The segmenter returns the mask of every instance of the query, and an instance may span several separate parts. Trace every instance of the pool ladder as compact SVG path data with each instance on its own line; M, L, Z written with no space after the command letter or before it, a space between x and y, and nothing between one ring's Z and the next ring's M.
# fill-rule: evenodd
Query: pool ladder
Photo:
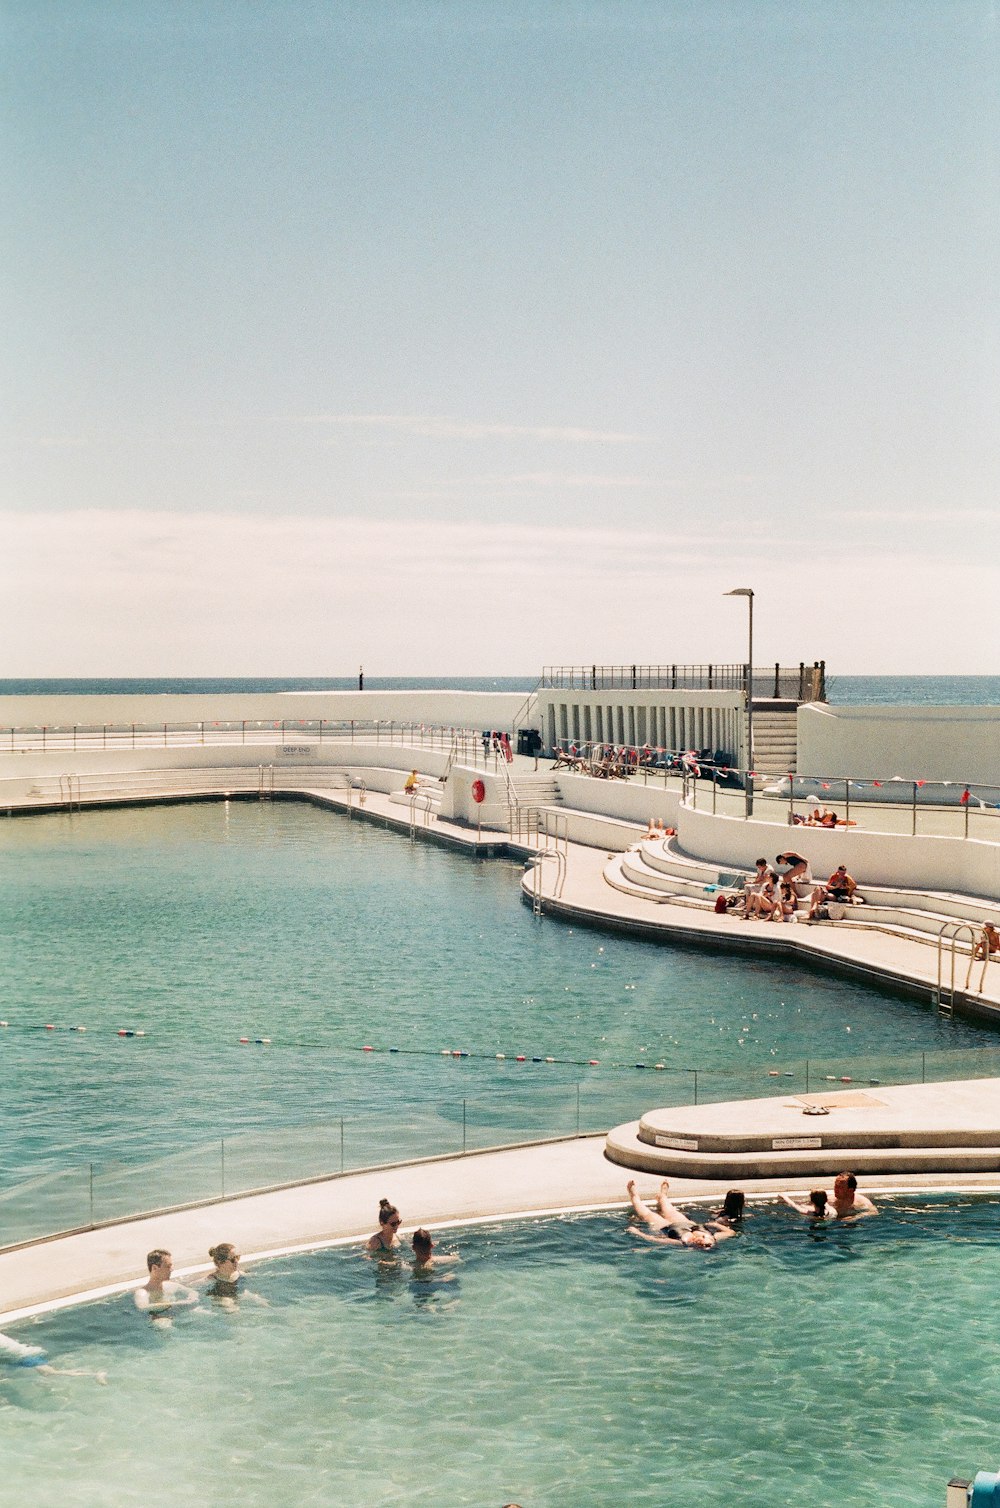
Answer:
M970 946L968 963L963 990L969 992L975 961L975 951L977 940L977 929L970 922L950 921L942 924L939 930L937 941L937 978L934 1003L939 1014L949 1018L953 1016L956 991L956 972L959 943L964 933L968 934ZM989 955L987 951L979 981L978 992L982 992ZM945 979L945 957L946 949L950 957L950 975L947 983Z

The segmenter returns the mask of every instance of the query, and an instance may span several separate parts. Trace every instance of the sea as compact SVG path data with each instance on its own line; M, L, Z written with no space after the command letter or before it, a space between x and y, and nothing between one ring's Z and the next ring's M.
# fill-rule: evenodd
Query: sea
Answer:
M175 694L215 694L358 690L358 675L343 677L288 677L50 678L0 678L0 695ZM1000 676L883 676L833 675L827 677L828 701L834 705L918 705L929 706L1000 705ZM539 685L537 675L441 677L437 676L385 677L364 675L364 688L373 691L445 690L460 691L530 693Z

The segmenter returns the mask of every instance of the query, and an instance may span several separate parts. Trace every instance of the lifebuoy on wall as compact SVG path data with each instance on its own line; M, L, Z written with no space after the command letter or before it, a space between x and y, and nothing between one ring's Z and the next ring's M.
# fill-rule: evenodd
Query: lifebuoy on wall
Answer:
M478 778L472 782L471 793L474 801L478 804L484 803L486 793L485 785L482 780Z

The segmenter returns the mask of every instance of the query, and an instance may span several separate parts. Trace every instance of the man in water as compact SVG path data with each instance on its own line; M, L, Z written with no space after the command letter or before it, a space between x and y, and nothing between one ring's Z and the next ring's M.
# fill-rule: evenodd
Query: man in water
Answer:
M137 1309L150 1315L151 1319L169 1322L170 1312L174 1307L189 1306L198 1302L199 1295L181 1283L171 1280L172 1258L170 1253L162 1249L155 1249L147 1254L148 1282L134 1291L134 1301Z
M857 1178L850 1172L844 1172L836 1176L833 1191L828 1195L827 1206L828 1212L832 1211L837 1218L860 1217L878 1215L878 1209L868 1197L857 1191Z

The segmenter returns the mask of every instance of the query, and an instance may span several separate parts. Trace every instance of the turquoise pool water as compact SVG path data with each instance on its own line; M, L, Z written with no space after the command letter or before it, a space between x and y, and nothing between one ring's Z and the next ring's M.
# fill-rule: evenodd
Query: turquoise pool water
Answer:
M83 1220L347 1166L616 1124L655 1104L693 1097L722 1098L802 1087L805 1059L816 1082L825 1074L919 1079L925 1054L930 1077L961 1075L963 1050L997 1042L994 1035L866 987L786 965L636 942L535 919L519 899L517 865L476 862L378 828L299 804L230 803L48 816L0 823L0 879L6 912L0 969L0 1110L0 1241ZM240 1036L271 1038L270 1046L239 1046ZM566 1061L515 1064L517 1053ZM667 1064L664 1072L635 1069L636 1062ZM144 1038L118 1038L118 1029L142 1030ZM469 1058L441 1057L448 1048L468 1050ZM793 1075L776 1084L769 1069Z
M109 1385L0 1368L0 1452L10 1499L49 1508L153 1508L225 1501L251 1508L365 1504L498 1506L513 1499L529 1508L800 1503L855 1508L938 1508L948 1476L996 1462L996 1399L1000 1386L1000 1267L996 1200L892 1201L876 1221L815 1229L783 1207L758 1207L740 1237L708 1255L652 1247L627 1235L625 1213L448 1232L441 1239L463 1258L445 1279L418 1284L405 1263L373 1263L352 1247L259 1264L252 1285L271 1306L187 1312L163 1335L136 1314L128 1296L17 1327L19 1337L43 1343L60 1366L108 1370Z

